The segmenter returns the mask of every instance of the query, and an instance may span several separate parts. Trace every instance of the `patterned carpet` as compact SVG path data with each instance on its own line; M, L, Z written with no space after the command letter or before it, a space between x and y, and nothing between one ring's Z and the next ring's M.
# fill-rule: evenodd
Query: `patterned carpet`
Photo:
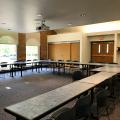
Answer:
M46 72L44 71L40 73L36 73L36 72L33 73L29 71L25 71L23 76L21 79L20 74L16 75L19 77L14 77L13 79L9 77L7 76L9 75L5 75L5 78L0 78L0 120L15 120L15 118L8 114L9 113L4 112L3 108L7 106L27 99L38 95L54 89L70 83L72 81L70 77L66 75L66 76L54 74L51 74L51 72ZM2 74L1 77L3 77Z
M20 73L17 73L17 76L13 77L15 78L10 78L8 74L5 75L5 79L3 75L0 75L1 79L0 77L0 120L15 120L15 117L14 117L7 113L3 110L6 106L11 105L16 103L27 99L38 95L49 91L62 86L68 84L72 82L71 76L69 75L61 75L53 74L49 71L50 72L45 72L45 70L40 73L33 72L33 73L30 70L26 71L25 71L22 78L20 77ZM120 120L120 103L117 103L114 110L111 114L110 116L110 120ZM67 106L71 106L73 105L75 101L72 101L72 102L66 105ZM99 120L107 120L107 117L101 117L101 119Z

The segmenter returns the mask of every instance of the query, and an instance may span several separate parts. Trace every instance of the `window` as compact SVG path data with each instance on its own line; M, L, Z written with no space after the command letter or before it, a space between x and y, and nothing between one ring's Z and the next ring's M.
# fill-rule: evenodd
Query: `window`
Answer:
M39 53L38 50L39 52L39 47L37 46L26 46L26 59L28 60L39 59Z
M109 53L109 44L107 44L107 47L106 52Z
M16 45L6 44L0 44L0 62L9 62L16 61L17 57L17 50Z
M99 54L101 51L101 45L99 43L98 52Z

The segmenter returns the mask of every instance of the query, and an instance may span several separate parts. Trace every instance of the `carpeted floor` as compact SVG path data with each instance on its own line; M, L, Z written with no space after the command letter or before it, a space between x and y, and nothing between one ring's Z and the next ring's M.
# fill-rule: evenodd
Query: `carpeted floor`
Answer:
M30 71L25 71L22 78L21 79L20 74L17 73L17 74L18 75L13 78L8 77L8 75L6 75L5 74L5 78L0 78L0 120L15 120L15 117L14 117L7 113L3 110L6 106L11 105L16 103L27 99L38 95L49 91L62 86L68 84L72 82L71 76L69 75L62 75L52 74L50 71L48 72L43 71L40 73L33 72L33 73ZM115 109L110 116L110 120L120 120L120 103L118 103L115 108ZM103 117L99 120L107 120L107 117ZM65 106L69 106L74 104L74 101L67 105ZM3 75L0 75L0 77L4 77Z
M40 73L36 73L36 72L33 73L29 71L25 71L23 76L21 79L20 75L17 75L18 77L11 78L6 75L5 78L0 78L0 120L15 120L15 118L10 115L9 114L4 112L3 108L7 106L24 100L38 95L49 91L67 84L71 83L72 80L71 80L70 76L65 76L61 75L53 74L50 72L44 72L44 71Z

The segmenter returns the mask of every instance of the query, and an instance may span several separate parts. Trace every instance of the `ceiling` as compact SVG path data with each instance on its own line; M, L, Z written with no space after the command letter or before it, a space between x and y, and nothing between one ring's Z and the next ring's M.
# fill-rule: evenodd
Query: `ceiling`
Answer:
M95 23L111 21L116 20L120 20L120 0L0 0L0 28L10 29L10 31L23 32L31 32L35 31L37 25L41 24L40 23L41 18L44 18L46 21L46 25L50 26L50 29L56 29L73 26L83 25ZM42 17L37 15L40 15L41 13ZM68 25L68 24L72 24L73 25Z

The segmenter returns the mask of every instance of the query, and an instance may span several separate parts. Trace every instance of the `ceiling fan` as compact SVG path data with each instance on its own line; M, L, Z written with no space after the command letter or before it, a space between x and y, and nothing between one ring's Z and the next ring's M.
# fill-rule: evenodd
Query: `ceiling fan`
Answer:
M41 21L41 25L37 26L36 29L36 30L41 31L46 31L50 29L50 27L45 24L45 19L42 19Z

